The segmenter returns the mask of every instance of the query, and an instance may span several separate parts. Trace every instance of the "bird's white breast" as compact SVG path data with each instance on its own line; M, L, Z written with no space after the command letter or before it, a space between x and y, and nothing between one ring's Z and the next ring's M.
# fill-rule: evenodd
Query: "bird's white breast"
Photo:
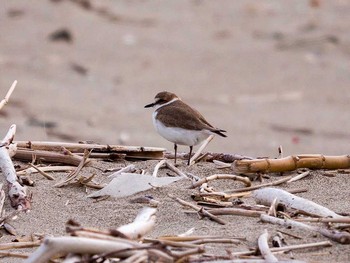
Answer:
M205 130L189 130L181 128L173 127L168 127L164 125L161 121L157 120L156 115L157 117L157 111L154 111L152 116L153 120L153 123L155 128L160 135L169 141L170 141L176 144L182 145L193 146L198 144L204 140L211 134L209 131Z

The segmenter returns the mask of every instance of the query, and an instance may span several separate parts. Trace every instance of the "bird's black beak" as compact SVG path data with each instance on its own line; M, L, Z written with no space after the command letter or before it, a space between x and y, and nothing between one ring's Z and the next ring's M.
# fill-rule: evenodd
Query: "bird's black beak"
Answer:
M150 104L149 104L143 107L146 108L152 107L157 103L152 103Z

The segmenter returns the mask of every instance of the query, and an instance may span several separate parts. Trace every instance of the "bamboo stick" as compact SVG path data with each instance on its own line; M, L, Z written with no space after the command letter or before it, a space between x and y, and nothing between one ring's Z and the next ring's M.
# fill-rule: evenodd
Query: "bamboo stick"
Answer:
M334 156L327 156L319 154L301 154L299 155L294 155L279 159L265 159L243 160L238 160L233 163L232 168L234 172L239 173L255 173L282 172L291 171L299 168L320 169L345 169L350 168L350 155Z

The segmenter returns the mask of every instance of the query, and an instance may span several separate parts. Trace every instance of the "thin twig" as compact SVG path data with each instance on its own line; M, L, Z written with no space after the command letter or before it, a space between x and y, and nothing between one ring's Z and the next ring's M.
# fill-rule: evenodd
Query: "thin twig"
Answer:
M249 187L241 188L230 190L229 190L226 192L232 193L239 192L243 192L255 190L261 188L268 186L275 186L286 182L292 178L292 176L287 176L287 177L271 182L263 184L253 186Z
M174 199L181 204L185 206L187 206L195 210L200 214L203 216L207 217L220 224L225 225L226 223L222 220L217 217L204 209L204 208L188 202L176 197L170 196L170 197Z
M192 184L192 188L195 188L203 184L204 183L218 179L227 179L236 180L244 183L246 186L250 186L251 184L251 182L249 178L230 174L216 174L203 178Z
M8 91L4 98L0 103L0 110L8 103L9 99L13 92L17 84L17 80L15 80Z
M191 157L190 161L190 165L192 165L196 162L198 158L201 153L209 143L214 137L214 135L210 135L202 144L195 154Z
M29 167L30 166L36 170L42 175L46 178L50 180L54 180L54 178L50 175L45 172L33 164L31 163L29 163Z

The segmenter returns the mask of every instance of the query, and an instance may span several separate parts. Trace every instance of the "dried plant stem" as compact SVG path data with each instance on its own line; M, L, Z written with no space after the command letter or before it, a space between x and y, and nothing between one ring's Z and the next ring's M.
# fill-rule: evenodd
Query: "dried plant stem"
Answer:
M306 171L302 173L296 176L295 176L286 182L289 183L294 182L303 178L309 175L310 173L310 171Z
M266 229L265 229L263 233L263 234L260 235L258 239L258 246L261 254L266 261L270 263L278 262L278 260L272 253L268 245L268 233Z
M1 243L0 246L0 250L14 249L17 248L27 248L36 247L40 245L41 243L41 241L33 241L29 242L19 242Z
M288 252L293 250L310 248L325 247L333 246L332 245L332 243L328 241L324 241L320 242L310 243L306 244L292 245L281 247L274 248L270 248L270 251L274 253L279 252ZM233 251L232 256L245 256L252 255L256 252L253 250L249 250L247 251L238 252L234 252Z
M67 171L71 171L77 168L74 166L50 166L40 167L40 168L36 166L36 168L38 168L43 172L54 172ZM25 175L33 173L39 172L38 170L32 167L25 169L17 172L17 175Z
M54 178L50 175L43 171L43 170L36 166L31 163L29 163L30 166L35 169L35 170L46 178L50 180L54 180Z
M153 177L157 177L158 171L159 170L161 166L165 164L166 160L161 160L155 167L152 175Z
M274 186L279 185L286 182L292 178L292 176L287 176L287 177L271 182L257 185L249 187L235 189L226 191L227 192L232 193L241 192L245 192L254 190L265 187L270 186Z
M69 183L76 179L81 170L85 165L88 161L89 151L86 150L84 153L83 159L81 161L79 165L76 169L77 170L72 171L64 180L56 184L55 183L55 187L61 187L68 184Z
M185 201L181 199L176 197L171 197L181 204L185 206L186 206L190 207L196 211L201 215L205 217L207 217L218 223L223 225L226 224L225 222L214 215L207 211L202 207L196 205Z
M265 214L265 212L261 211L254 210L250 210L238 208L217 208L215 209L209 209L208 211L214 215L235 215L239 216L256 217L260 217L261 214Z
M299 155L294 155L279 159L265 159L243 160L238 160L233 163L232 168L236 173L256 173L283 172L295 170L299 168L322 169L345 169L350 168L350 155L334 156L326 156L319 154L301 154Z
M166 160L165 164L167 167L168 168L177 174L182 177L189 178L189 176L188 175L184 173L176 167L171 163L167 161Z
M8 103L9 99L13 92L17 84L17 80L15 80L8 91L3 100L0 101L0 110Z
M214 135L210 135L202 144L195 154L191 157L190 161L190 165L193 165L195 163L202 152L209 143L215 136Z
M0 251L0 256L1 258L6 257L22 258L25 259L29 257L29 255L27 254L20 253L10 252Z
M242 182L247 186L249 187L251 186L251 182L249 178L230 174L215 174L204 178L197 181L192 184L192 188L195 188L203 184L214 180L221 179L225 179L236 180Z

